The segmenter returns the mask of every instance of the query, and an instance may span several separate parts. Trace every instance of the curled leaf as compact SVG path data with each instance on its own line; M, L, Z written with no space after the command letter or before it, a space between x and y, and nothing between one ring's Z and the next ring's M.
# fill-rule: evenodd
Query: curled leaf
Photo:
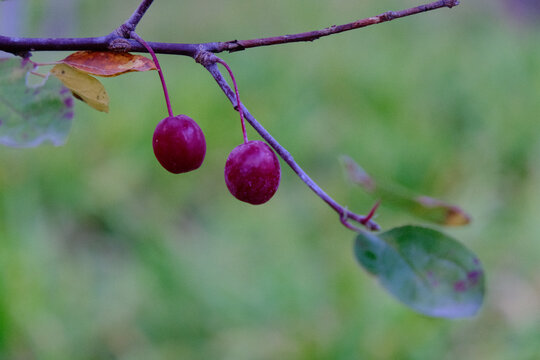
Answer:
M100 81L84 72L80 71L65 64L58 64L51 69L51 73L59 79L65 86L71 90L73 94L77 99L81 100L98 111L108 112L109 108L109 97L104 87Z
M33 85L28 82L29 73L33 68L30 62L26 63L19 58L10 58L8 59L0 59L0 144L12 147L35 147L49 142L56 146L64 145L70 130L73 113L73 100L68 89L63 86L61 82L54 78L50 78Z
M478 258L460 243L441 233L431 229L413 226L403 226L378 234L363 232L359 233L355 241L354 250L358 262L370 273L377 276L382 286L399 300L416 311L430 316L451 318L468 317L475 315L482 305L484 296L484 272Z
M471 220L470 216L457 206L449 204L440 200L426 196L419 196L414 199L421 207L417 210L418 215L423 212L423 218L430 220L433 222L449 226L460 226L469 224Z
M59 62L66 64L83 72L94 75L105 77L111 77L120 75L128 72L156 70L156 66L152 60L140 55L135 55L128 53L94 51L80 51L72 54Z
M459 207L437 199L426 196L418 196L394 184L383 184L375 180L359 165L354 160L347 156L342 156L341 160L344 166L347 176L352 183L359 185L367 192L378 198L382 204L396 207L423 219L437 224L449 226L460 226L469 224L471 220L470 216L463 210Z

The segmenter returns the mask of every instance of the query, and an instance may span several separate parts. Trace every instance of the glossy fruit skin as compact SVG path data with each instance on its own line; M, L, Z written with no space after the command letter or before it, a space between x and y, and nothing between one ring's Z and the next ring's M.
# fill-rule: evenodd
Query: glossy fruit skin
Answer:
M196 169L200 167L204 159L206 151L206 143L204 135L201 129L195 121L186 115L179 115L172 117L168 117L159 122L154 132L153 139L153 148L156 158L163 167L170 172L175 174L188 172Z
M281 174L279 161L277 157L270 147L265 143L261 141L250 141L236 147L229 155L226 162L224 175L227 187L233 196L242 201L255 205L262 204L266 202L274 195L278 188Z

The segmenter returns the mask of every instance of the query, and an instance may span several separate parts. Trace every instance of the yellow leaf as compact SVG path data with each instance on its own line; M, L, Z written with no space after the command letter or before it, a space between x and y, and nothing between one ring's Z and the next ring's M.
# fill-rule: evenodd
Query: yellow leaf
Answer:
M98 111L108 112L109 108L109 97L103 85L95 78L83 72L64 64L58 64L51 69L51 73L59 79L65 86L71 90L75 97L81 100Z

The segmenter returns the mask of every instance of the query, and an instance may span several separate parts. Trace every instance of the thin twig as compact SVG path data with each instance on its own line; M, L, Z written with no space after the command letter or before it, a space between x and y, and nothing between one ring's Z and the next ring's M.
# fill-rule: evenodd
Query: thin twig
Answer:
M313 41L321 37L385 22L420 13L445 7L451 8L459 4L459 0L440 0L434 2L395 12L386 12L380 15L359 20L351 23L335 26L320 30L289 35L249 40L235 40L224 42L215 42L196 44L148 42L152 49L157 53L182 55L193 57L199 50L217 53L225 51L233 52L250 48L304 41ZM24 38L0 36L0 50L16 54L28 51L74 51L83 50L106 51L113 50L117 51L148 52L143 46L134 41L129 41L129 28L124 28L124 24L107 36L88 38ZM134 20L133 24L136 25L152 1L148 0L140 4L141 13L138 8L132 16ZM126 23L131 24L129 19Z
M280 156L312 191L324 201L339 214L340 219L351 219L365 226L371 230L379 230L380 226L371 219L372 214L365 216L353 213L338 203L316 184L296 162L290 153L274 139L268 131L254 118L243 104L237 105L235 94L223 77L215 62L207 59L203 59L199 56L196 60L202 64L211 74L234 107L238 107L243 111L245 118L250 124L261 136Z
M459 4L459 0L440 0L438 1L399 11L390 11L376 16L358 20L353 22L341 25L334 25L324 29L295 34L247 40L235 40L222 43L218 43L218 52L225 50L230 52L239 51L249 48L297 42L310 42L326 36L332 35L343 32L361 28L371 25L377 24L420 13L429 11L445 7L451 8Z
M143 0L138 7L126 22L120 26L117 30L119 33L119 35L125 38L129 38L130 32L135 30L138 24L150 6L153 2L153 0Z

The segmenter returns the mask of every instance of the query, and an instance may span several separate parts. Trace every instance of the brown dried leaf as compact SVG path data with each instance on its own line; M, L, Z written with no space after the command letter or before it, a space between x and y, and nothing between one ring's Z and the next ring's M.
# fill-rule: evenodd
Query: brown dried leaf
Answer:
M129 53L90 51L80 51L72 54L59 62L68 65L86 73L104 77L113 77L123 74L127 72L156 70L155 64L152 60L140 55L134 55Z

